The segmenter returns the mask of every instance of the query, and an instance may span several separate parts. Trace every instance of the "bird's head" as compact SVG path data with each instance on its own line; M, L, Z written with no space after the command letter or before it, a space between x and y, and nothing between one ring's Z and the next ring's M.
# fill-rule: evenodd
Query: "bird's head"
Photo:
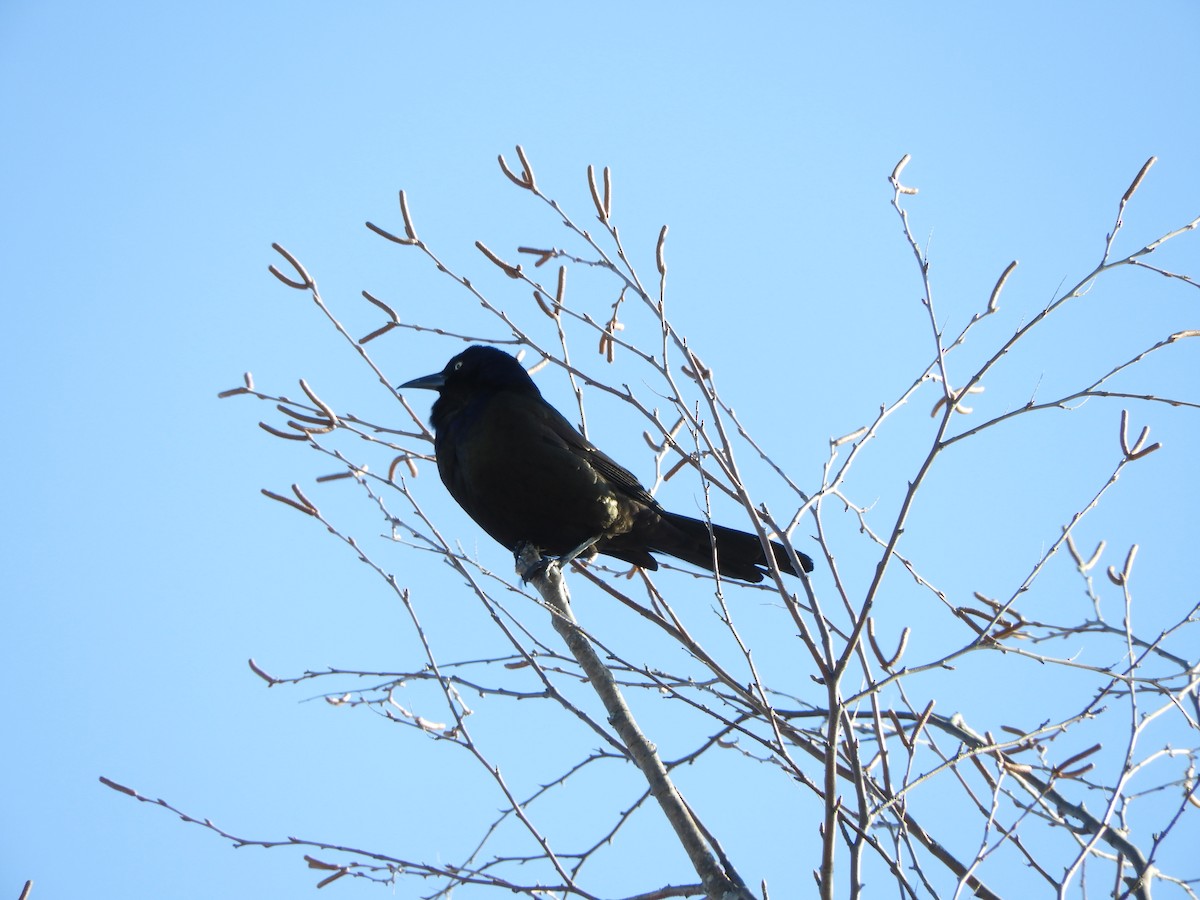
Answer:
M515 357L495 347L474 345L452 358L440 372L416 378L398 386L399 391L410 388L436 390L440 398L435 402L431 419L436 428L451 415L464 407L473 399L508 390L541 394L525 369Z

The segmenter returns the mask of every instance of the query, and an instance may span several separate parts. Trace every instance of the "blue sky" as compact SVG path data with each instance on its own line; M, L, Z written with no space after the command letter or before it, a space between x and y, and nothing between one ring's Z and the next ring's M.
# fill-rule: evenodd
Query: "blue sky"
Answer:
M7 401L3 627L9 704L0 884L12 896L33 877L36 897L292 897L318 880L288 851L241 850L99 785L102 774L249 837L305 836L434 856L457 839L440 814L485 789L441 770L442 756L373 717L306 701L321 689L267 689L245 666L251 656L276 675L330 667L394 669L415 664L396 600L320 528L259 495L327 472L330 465L258 430L269 409L243 398L216 400L249 369L263 390L295 395L302 376L340 408L403 418L391 398L337 341L311 305L267 274L276 240L298 255L356 334L380 324L358 295L365 288L395 304L405 321L490 329L447 280L361 227L366 219L397 229L396 189L404 188L422 235L455 267L502 293L509 289L473 248L562 240L558 223L501 177L494 158L523 144L546 191L587 219L586 165L611 166L623 238L652 273L654 236L669 223L670 291L677 324L714 368L739 414L803 485L816 486L830 440L865 423L927 364L932 349L915 266L891 206L886 176L906 152L913 231L930 252L939 316L954 333L979 309L1008 261L1021 260L1002 302L1003 319L963 349L974 361L1097 262L1123 190L1151 154L1160 159L1127 212L1119 246L1128 251L1200 215L1200 127L1195 94L1196 4L1055 3L791 6L529 5L507 8L388 3L94 4L9 0L0 10L0 258L8 310L0 350ZM964 593L1009 583L1112 467L1119 407L1091 404L1072 421L986 440L953 462L917 519L943 582ZM1026 349L977 405L996 413L1197 322L1195 290L1123 271ZM1167 446L1121 482L1110 517L1088 539L1142 544L1148 595L1195 592L1180 574L1194 555L1196 413L1140 406L1133 416ZM916 432L897 428L856 487L883 519L912 466ZM404 331L372 346L394 383L438 369L457 345ZM1185 346L1156 359L1129 389L1171 388L1196 400L1197 350ZM498 570L506 555L449 504L428 467L421 488L457 539ZM647 479L651 474L638 424L614 409L604 449ZM396 569L454 613L454 585L421 561L397 556ZM1163 249L1161 265L1196 275L1200 244L1190 235ZM565 407L570 392L544 372L546 395ZM902 622L910 585L898 585L892 615ZM933 399L914 401L914 430ZM966 484L978 506L955 505ZM1048 516L1026 531L1031 507ZM325 890L371 892L348 882Z

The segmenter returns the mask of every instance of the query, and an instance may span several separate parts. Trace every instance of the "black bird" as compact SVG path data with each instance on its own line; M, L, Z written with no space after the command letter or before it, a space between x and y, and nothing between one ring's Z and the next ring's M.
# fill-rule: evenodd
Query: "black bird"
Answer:
M546 401L518 359L494 347L472 346L450 360L441 372L409 381L399 387L437 390L430 420L435 432L435 455L441 479L455 500L487 533L511 551L528 541L547 555L559 557L594 546L595 551L650 570L659 568L652 552L664 553L712 571L713 551L707 522L666 511L630 473L591 443ZM721 574L749 582L762 581L767 564L758 536L712 524ZM780 570L796 575L783 546L770 543ZM813 570L810 557L797 553L805 572Z

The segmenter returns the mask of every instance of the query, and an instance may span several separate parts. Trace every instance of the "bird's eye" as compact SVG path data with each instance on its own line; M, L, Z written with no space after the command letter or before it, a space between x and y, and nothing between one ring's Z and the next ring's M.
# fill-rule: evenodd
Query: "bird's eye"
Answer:
M457 371L461 369L463 365L463 361L459 360L454 365L453 370Z

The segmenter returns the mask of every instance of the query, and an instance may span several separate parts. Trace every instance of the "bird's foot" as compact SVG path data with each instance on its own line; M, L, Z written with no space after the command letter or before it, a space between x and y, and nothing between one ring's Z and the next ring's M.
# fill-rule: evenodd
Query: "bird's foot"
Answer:
M551 564L559 565L559 560L553 557L542 556L541 549L529 542L522 541L514 548L514 555L517 571L523 583L527 584L536 579L545 576Z
M545 574L551 565L558 567L560 571L576 558L590 559L597 554L593 547L601 537L597 536L589 539L564 555L557 558L542 555L540 548L528 542L520 542L513 551L518 572L521 576L523 583L528 583L534 579Z

